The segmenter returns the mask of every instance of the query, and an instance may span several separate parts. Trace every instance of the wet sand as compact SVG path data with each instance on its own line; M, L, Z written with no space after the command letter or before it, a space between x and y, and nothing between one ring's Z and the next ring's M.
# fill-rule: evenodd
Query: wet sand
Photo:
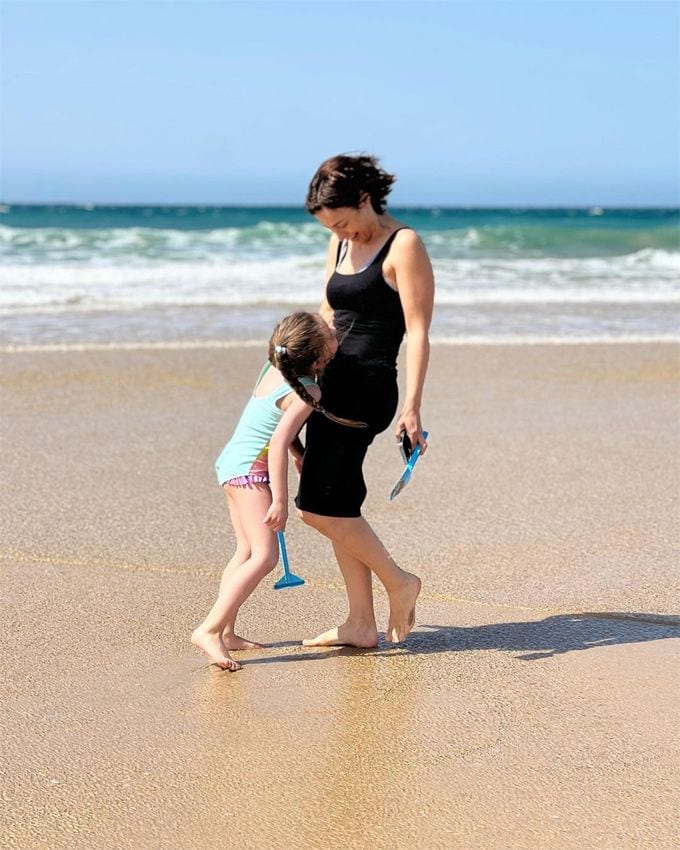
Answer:
M236 674L215 671L188 645L190 631L210 604L233 539L211 467L246 399L262 358L259 349L2 354L2 651L2 844L11 848L254 848L262 850L480 848L673 848L680 842L677 824L680 708L678 347L669 345L459 346L434 346L424 416L431 444L410 485L393 504L386 499L400 466L390 433L378 438L368 458L366 514L397 560L424 578L416 629L405 645L368 651L303 648L300 640L340 621L346 600L328 545L292 517L286 534L292 567L308 581L305 588L275 592L267 580L242 610L240 632L269 644L263 651L235 654L245 667ZM380 627L387 625L384 595L376 588Z

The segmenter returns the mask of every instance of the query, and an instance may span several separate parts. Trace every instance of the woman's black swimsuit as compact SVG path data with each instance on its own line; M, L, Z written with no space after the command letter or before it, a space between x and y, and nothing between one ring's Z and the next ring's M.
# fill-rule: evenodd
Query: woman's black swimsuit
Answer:
M307 424L305 453L296 504L299 509L324 516L359 517L366 494L362 465L368 447L376 435L388 427L397 409L398 397L396 359L405 331L405 321L399 295L383 278L382 265L396 234L395 230L368 266L353 274L343 274L337 271L343 246L339 244L336 269L327 283L327 301L334 310L337 337L341 340L337 354L327 367L321 380L322 404L330 412L338 416L368 423L368 428L353 428L335 423L318 412L312 413Z

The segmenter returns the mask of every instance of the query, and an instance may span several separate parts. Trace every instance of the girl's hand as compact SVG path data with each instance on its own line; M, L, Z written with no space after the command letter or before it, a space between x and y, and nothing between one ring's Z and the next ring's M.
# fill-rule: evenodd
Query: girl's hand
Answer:
M427 448L427 443L423 436L422 428L419 411L405 409L400 412L396 424L395 438L397 442L400 440L402 431L405 431L411 443L412 451L419 443L421 447L421 454L424 454Z
M269 508L264 518L263 522L275 532L284 531L288 516L287 506L283 503L273 502Z

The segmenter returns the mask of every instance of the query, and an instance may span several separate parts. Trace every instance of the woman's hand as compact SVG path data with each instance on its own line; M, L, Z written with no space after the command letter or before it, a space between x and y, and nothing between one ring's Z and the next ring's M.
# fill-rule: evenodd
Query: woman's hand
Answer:
M395 435L397 442L401 439L401 434L405 431L411 443L412 451L419 444L421 447L421 454L424 454L427 448L427 443L423 436L422 428L419 411L411 409L404 408L399 414L397 419Z
M284 531L288 516L288 509L285 503L274 501L268 510L264 518L263 522L275 532Z
M290 454L293 459L294 465L298 476L301 475L304 452L304 448L299 437L296 437L294 441L290 444L289 449Z

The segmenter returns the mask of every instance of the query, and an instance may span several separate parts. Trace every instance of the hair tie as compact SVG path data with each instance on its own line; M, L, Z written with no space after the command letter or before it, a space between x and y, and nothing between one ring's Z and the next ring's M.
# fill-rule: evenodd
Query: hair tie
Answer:
M283 355L287 354L287 348L284 346L280 345L276 345L274 349L277 355Z

